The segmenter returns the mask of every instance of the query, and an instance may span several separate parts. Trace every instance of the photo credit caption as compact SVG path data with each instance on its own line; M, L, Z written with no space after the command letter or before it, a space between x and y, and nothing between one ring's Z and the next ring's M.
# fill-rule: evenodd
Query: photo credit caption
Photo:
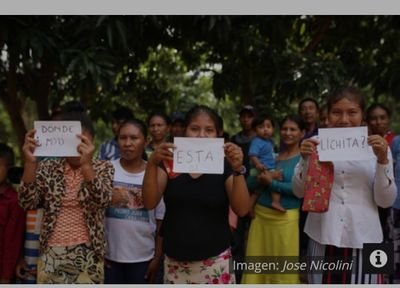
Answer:
M311 272L316 273L323 273L326 271L341 273L345 271L352 271L355 264L355 257L348 257L345 259L342 257L300 257L302 258L296 257L283 256L277 257L259 257L253 256L255 257L246 257L244 262L233 261L232 267L233 271L242 271L246 274L288 274L307 273Z

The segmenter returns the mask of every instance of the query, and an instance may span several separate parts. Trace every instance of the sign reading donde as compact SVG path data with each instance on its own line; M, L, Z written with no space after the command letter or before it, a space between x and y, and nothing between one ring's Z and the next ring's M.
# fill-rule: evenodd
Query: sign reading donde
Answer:
M174 150L173 172L178 173L197 173L218 174L222 174L224 171L224 139L220 138L198 138L176 137L173 139L176 146Z
M34 156L51 157L73 157L80 156L77 150L77 147L82 141L76 136L82 133L81 124L79 121L34 121L34 129L36 130L35 137L39 146L35 148Z
M366 126L361 127L339 128L330 128L318 129L318 138L320 143L317 147L320 161L341 161L364 160L372 159L373 155L372 148L367 144L368 130Z

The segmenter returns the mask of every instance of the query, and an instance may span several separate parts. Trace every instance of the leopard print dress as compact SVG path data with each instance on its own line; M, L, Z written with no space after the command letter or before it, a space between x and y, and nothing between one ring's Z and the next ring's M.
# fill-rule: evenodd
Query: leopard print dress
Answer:
M103 263L105 253L104 220L104 213L111 200L112 184L114 169L112 165L109 161L93 160L92 164L95 174L94 179L90 182L82 181L77 196L80 206L81 206L88 230L90 242L89 244L76 245L77 247L62 247L55 252L55 247L48 247L48 241L54 229L60 209L62 204L62 200L65 195L65 182L64 175L65 159L62 158L39 161L35 182L27 183L22 182L18 188L20 205L25 209L31 209L44 208L43 220L40 238L40 259L38 265L38 282L43 272L39 270L45 268L53 271L57 271L57 275L43 277L43 283L103 283L103 267L99 268L99 263ZM60 262L60 258L73 260L70 264L62 267L68 267L68 271L76 269L81 260L77 255L84 255L84 262L93 264L85 267L84 271L80 271L84 274L90 271L98 271L95 276L91 277L88 282L87 277L67 277L68 273L61 273L62 269L61 266L56 269L54 265ZM79 281L83 278L86 280Z

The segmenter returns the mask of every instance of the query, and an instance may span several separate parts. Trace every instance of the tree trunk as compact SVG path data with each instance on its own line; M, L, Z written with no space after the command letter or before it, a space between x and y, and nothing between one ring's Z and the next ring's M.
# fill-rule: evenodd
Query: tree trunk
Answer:
M40 75L40 79L37 80L38 84L35 90L34 98L37 105L38 116L40 120L49 120L49 100L48 102L50 91L50 85L53 75L54 70L54 66L52 63L51 59L47 57L43 57L42 62L42 67Z
M315 34L312 39L304 50L305 53L310 52L316 48L320 43L328 30L330 26L332 21L333 21L333 17L331 16L323 16L320 18L322 23L320 25L318 30Z
M252 73L251 68L247 65L243 65L243 71L241 75L241 84L242 88L241 99L243 104L246 105L254 105L253 100L252 77Z

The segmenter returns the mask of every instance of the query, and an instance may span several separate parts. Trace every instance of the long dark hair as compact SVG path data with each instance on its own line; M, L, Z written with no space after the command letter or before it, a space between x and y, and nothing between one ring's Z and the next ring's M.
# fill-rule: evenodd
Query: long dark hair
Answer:
M130 124L136 127L140 130L146 140L147 136L147 128L146 124L142 121L134 118L135 119L130 119L125 121L121 123L118 130L117 137L119 136L120 132L121 129L125 126Z
M385 111L389 119L391 116L391 111L388 107L383 104L379 103L373 103L375 104L371 104L367 109L365 115L366 113L366 120L369 121L371 117L371 115L370 115L375 109L380 108Z
M353 86L344 86L346 87L341 87L336 89L333 93L329 95L327 101L328 113L330 112L333 105L343 99L347 99L358 104L361 109L362 113L364 113L365 107L365 97L362 91L359 89Z
M150 122L153 117L158 117L162 118L165 122L167 126L171 124L170 116L169 118L165 113L159 112L154 112L150 114L147 119L147 125L150 125Z
M294 114L293 114L285 116L281 121L279 125L281 129L284 124L284 123L288 121L292 121L292 122L296 123L300 130L302 131L306 130L306 124L301 116Z
M91 120L86 110L85 106L81 103L77 101L70 101L63 105L62 109L61 110L60 120L65 121L80 121L81 123L82 129L86 130L93 138L95 135L95 129Z
M203 113L207 114L212 120L214 122L216 130L218 135L223 131L223 123L222 119L216 111L209 107L204 105L197 105L193 107L186 113L185 122L185 127L187 127L196 116Z

